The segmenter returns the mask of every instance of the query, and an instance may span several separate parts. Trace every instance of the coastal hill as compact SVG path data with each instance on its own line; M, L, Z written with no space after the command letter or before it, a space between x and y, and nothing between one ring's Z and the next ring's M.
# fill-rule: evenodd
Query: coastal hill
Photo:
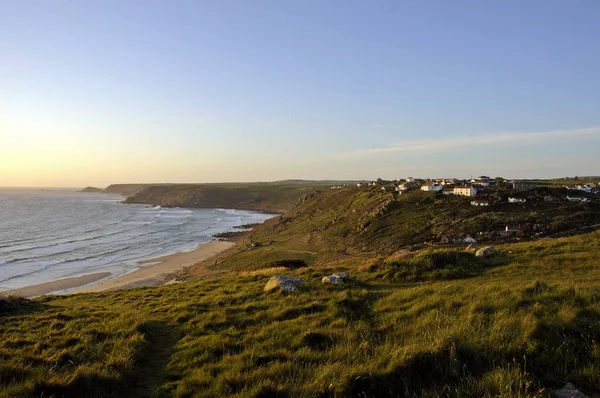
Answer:
M159 184L112 184L107 187L104 191L105 193L114 194L119 194L125 196L129 196L133 195L147 187L155 185L161 185Z
M79 192L84 193L101 193L105 192L105 190L100 188L88 186L88 187L85 188L79 191Z
M223 208L252 210L266 212L283 212L289 209L304 195L313 191L327 189L337 182L327 181L302 181L298 180L264 183L234 183L212 184L179 184L139 186L137 192L127 198L125 202L173 207L216 208Z
M527 198L525 203L508 203L502 200L490 201L488 207L472 206L473 198L416 191L402 195L384 191L377 187L349 188L331 189L306 195L289 211L258 226L232 250L220 256L218 265L224 269L258 269L280 260L298 259L311 263L325 264L346 259L350 261L358 257L386 257L426 247L446 247L474 240L481 244L489 244L543 238L581 230L600 223L600 204L594 201L588 203L572 202L547 202L543 199L550 194L563 195L562 189L542 188L519 192L520 197Z

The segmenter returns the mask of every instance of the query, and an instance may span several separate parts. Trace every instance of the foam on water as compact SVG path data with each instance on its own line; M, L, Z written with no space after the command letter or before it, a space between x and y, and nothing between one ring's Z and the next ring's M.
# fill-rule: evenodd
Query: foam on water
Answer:
M86 194L64 191L12 191L0 190L0 291L23 287L65 278L100 272L111 272L115 277L131 272L139 267L138 261L177 252L194 250L199 244L210 241L215 233L229 231L239 225L261 222L273 216L249 211L222 209L191 209L154 207L120 204L120 196L100 194Z

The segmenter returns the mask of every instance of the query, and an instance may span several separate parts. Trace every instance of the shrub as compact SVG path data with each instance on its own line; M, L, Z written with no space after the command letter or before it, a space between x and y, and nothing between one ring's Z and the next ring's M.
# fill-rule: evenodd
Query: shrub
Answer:
M308 265L304 260L294 259L288 259L284 260L280 260L274 261L270 263L270 267L284 267L288 269L296 269L309 266Z

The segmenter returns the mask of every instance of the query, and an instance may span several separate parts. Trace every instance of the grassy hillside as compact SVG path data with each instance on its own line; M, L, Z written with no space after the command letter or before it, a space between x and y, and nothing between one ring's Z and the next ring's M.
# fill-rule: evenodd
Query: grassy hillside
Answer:
M218 208L243 209L270 212L282 212L290 208L305 195L316 190L329 189L331 182L277 182L275 183L251 183L201 184L188 184L154 185L145 188L127 199L125 203L135 203L177 207Z
M427 262L414 255L411 264L428 267L422 275L432 276L412 282L409 274L386 274L386 267L406 267L407 262L388 263L355 260L285 272L305 279L305 289L288 295L262 293L269 276L269 271L241 272L215 279L176 285L103 293L41 298L31 301L1 300L0 310L0 396L67 397L146 396L210 397L221 396L258 397L291 396L308 397L457 396L549 396L550 390L570 381L588 393L598 393L600 384L600 232L566 238L499 245L500 259L481 262L445 248L445 256L465 257L462 263ZM348 270L353 280L345 286L322 286L319 278L336 270ZM463 267L470 272L434 273L449 267ZM441 255L438 248L428 256Z
M240 269L258 269L268 267L274 261L288 259L299 259L311 264L326 264L332 261L352 261L358 258L368 258L393 256L431 244L438 244L443 237L474 237L479 242L493 243L506 239L504 230L507 225L519 225L523 230L508 239L513 240L533 235L546 236L588 225L600 224L600 206L596 203L583 204L575 203L545 203L542 197L536 199L536 191L520 193L533 198L524 204L493 203L488 207L477 207L470 204L471 198L444 195L418 191L396 197L376 188L350 188L330 190L310 195L282 216L271 219L255 229L232 250L220 256L216 267L233 270ZM199 276L192 268L187 274Z
M153 185L162 185L160 184L112 184L105 188L104 192L111 194L119 194L125 196L130 196L135 194L143 189Z

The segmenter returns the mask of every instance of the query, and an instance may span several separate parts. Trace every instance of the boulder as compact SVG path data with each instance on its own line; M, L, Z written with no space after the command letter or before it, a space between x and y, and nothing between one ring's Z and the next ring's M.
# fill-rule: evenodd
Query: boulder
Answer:
M557 398L584 398L588 397L588 396L580 391L571 383L566 383L561 389L555 390L553 392L553 396Z
M473 243L470 243L465 250L467 252L475 253L476 252L478 248L477 244Z
M347 273L342 272L340 273L336 273L332 275L338 277L344 281L348 279L349 277Z
M322 283L326 283L339 284L343 283L348 279L348 275L345 273L336 273L322 278Z
M496 250L492 247L488 246L477 250L476 252L476 256L478 257L482 257L489 256L496 254Z
M264 292L269 292L279 290L286 292L293 292L299 287L303 285L303 280L300 278L292 276L272 276L264 288Z

